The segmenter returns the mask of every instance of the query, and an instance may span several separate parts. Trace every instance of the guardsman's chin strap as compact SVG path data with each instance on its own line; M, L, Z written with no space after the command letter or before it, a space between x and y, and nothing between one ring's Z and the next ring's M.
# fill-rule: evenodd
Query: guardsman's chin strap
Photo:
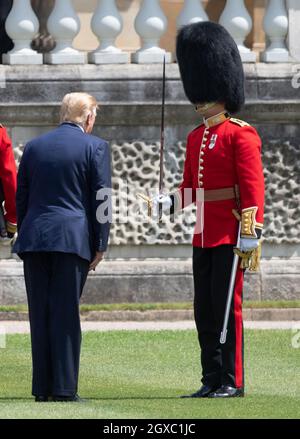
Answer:
M218 103L216 102L210 102L208 103L200 104L196 104L194 108L197 113L203 114L212 108Z

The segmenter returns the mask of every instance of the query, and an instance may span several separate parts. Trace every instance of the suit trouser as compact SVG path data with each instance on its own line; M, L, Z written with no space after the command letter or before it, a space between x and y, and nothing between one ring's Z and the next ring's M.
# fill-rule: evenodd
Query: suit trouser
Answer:
M239 266L237 274L233 298L230 311L226 345L221 345L219 341L222 329L233 260L233 245L222 245L212 248L193 248L193 267L195 294L194 299L194 310L199 342L201 350L202 383L216 387L223 385L228 385L239 388L244 387L243 346L242 296L243 282L243 271Z
M25 279L28 301L31 332L33 372L32 394L38 396L44 395L69 396L76 394L78 382L81 336L79 302L89 269L89 262L74 254L51 252L36 252L23 254Z

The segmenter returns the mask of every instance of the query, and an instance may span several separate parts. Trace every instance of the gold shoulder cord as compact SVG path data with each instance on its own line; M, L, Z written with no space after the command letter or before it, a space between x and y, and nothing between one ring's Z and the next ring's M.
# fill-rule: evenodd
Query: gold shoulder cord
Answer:
M240 126L241 127L250 126L250 124L242 120L235 118L230 117L232 118L230 118L231 122L233 122L235 124Z

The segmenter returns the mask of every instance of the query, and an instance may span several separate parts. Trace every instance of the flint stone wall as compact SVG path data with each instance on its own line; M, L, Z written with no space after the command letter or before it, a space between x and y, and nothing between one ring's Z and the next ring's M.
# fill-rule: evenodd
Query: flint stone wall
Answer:
M122 187L122 194L127 193L130 215L126 223L123 216L117 221L116 211L111 236L106 269L100 267L96 276L91 276L87 284L85 297L87 301L143 301L186 300L192 298L192 281L190 267L191 243L194 221L194 213L192 207L176 218L175 223L165 220L163 226L145 219L136 222L134 219L143 206L137 200L137 192L151 193L158 187L161 86L161 66L94 66L78 66L0 67L0 75L6 79L5 88L0 89L0 121L8 127L14 143L16 159L20 159L23 147L29 139L54 127L59 121L59 104L66 92L82 90L95 95L102 105L95 130L95 134L109 140L111 145L114 189ZM300 175L299 171L300 157L300 82L297 76L300 65L286 64L279 65L245 64L247 103L243 112L238 116L256 127L263 140L263 158L266 183L266 206L263 253L265 269L258 275L248 275L246 282L246 298L296 298L300 296L300 272L299 267L300 247ZM178 68L176 64L167 66L165 187L166 191L175 189L181 181L184 159L186 136L199 122L190 104L186 101L178 73ZM15 275L13 261L11 275L2 274L0 261L0 275L2 286L0 301L7 303L14 294L16 279L19 279L19 289L23 292L22 279ZM166 266L163 275L154 277L153 265L149 259L158 259L157 266ZM118 266L122 266L125 272L114 275ZM114 205L118 206L119 199L115 198ZM137 294L141 289L147 293ZM132 273L130 266L136 267ZM15 299L21 301L20 294ZM101 290L101 296L96 294Z

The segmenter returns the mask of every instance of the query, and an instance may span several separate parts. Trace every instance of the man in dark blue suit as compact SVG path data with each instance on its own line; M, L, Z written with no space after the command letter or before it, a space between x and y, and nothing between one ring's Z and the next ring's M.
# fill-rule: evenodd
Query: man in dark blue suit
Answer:
M89 270L95 270L107 249L111 219L111 176L109 147L107 142L90 134L95 123L97 103L93 97L84 93L72 93L65 96L61 110L61 125L56 129L31 141L26 145L19 169L17 195L18 237L13 250L24 260L24 273L28 300L31 331L33 366L33 385L32 392L37 401L80 401L77 392L81 338L79 303L82 292Z

